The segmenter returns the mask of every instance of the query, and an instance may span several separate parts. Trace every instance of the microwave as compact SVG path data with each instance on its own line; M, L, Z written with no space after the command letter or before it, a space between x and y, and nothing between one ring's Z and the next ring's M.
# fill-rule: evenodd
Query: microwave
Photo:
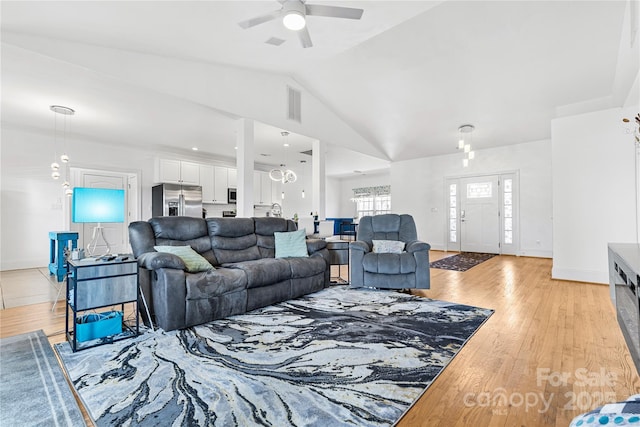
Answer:
M229 204L233 204L237 203L237 189L235 188L228 188L228 202Z

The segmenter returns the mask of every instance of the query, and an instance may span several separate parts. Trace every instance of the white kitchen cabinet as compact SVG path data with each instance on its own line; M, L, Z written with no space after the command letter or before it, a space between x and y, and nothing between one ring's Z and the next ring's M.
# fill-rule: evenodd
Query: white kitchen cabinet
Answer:
M261 200L261 172L259 171L254 171L253 174L253 195L254 205L260 205L264 203Z
M200 184L202 187L202 199L203 203L215 203L214 186L214 167L209 165L200 165L199 169L200 177Z
M268 172L261 172L261 200L263 204L270 205L273 203L272 192L272 184L274 181L270 179Z
M237 169L233 168L228 168L228 187L231 188L237 188Z
M173 183L191 185L200 185L200 178L199 174L200 170L199 165L200 164L170 159L159 159L156 170L156 182L163 183Z
M254 204L256 205L267 206L273 204L272 197L272 184L273 182L270 178L268 172L254 171Z
M227 191L229 187L228 180L228 168L224 167L220 167L216 166L214 169L214 203L221 204L228 204L228 196Z
M199 170L199 164L195 163L181 161L181 176L182 184L196 185L200 185Z
M217 204L228 204L228 196L227 192L228 186L228 168L218 166L200 165L200 175L202 190L202 198L204 203Z
M282 196L283 186L282 182L278 181L272 181L271 184L271 199L272 203L277 203L282 204Z

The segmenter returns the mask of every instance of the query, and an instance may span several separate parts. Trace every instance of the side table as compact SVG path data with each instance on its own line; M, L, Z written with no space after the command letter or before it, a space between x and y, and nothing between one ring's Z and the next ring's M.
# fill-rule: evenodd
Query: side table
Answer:
M341 267L344 265L349 265L349 242L342 240L332 240L327 242L327 248L329 252L330 265L338 265L338 277L331 277L331 284L349 284L348 280L342 279L341 274Z
M139 313L138 302L139 292L137 272L137 262L132 255L124 261L120 257L110 261L97 259L67 260L68 269L66 303L66 325L65 329L67 340L70 342L73 352L139 335ZM117 332L104 335L100 333L99 325L92 325L93 330L97 331L94 336L82 341L78 340L78 318L86 319L86 312L114 305L120 305L122 315L116 319ZM135 326L127 324L123 319L125 303L132 303L134 307ZM112 318L109 326L114 326Z

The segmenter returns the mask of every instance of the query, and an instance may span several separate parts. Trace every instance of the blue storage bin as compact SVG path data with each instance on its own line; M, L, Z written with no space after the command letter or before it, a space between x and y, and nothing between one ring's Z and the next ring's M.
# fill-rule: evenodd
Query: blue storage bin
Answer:
M122 333L123 316L123 312L117 311L100 313L90 313L79 316L76 320L76 339L80 342L92 340Z

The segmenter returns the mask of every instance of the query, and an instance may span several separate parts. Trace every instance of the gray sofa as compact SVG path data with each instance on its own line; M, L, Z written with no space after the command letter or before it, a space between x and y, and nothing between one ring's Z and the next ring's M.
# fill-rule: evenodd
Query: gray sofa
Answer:
M296 226L292 221L279 218L215 218L203 219L187 217L158 217L145 221L132 222L129 227L130 242L139 267L139 282L150 311L151 320L158 326L166 331L183 328L238 314L317 291L330 285L329 255L324 240L307 240L308 258L275 258L274 232L296 231ZM182 259L170 253L156 252L154 246L190 246L214 266L214 270L189 274ZM141 309L144 321L149 320L145 310Z
M390 289L430 289L429 244L417 240L417 233L413 217L409 215L385 214L374 216L364 216L359 222L356 241L350 243L350 284L352 288L366 287ZM373 240L390 240L404 242L402 253L374 253L373 248Z

